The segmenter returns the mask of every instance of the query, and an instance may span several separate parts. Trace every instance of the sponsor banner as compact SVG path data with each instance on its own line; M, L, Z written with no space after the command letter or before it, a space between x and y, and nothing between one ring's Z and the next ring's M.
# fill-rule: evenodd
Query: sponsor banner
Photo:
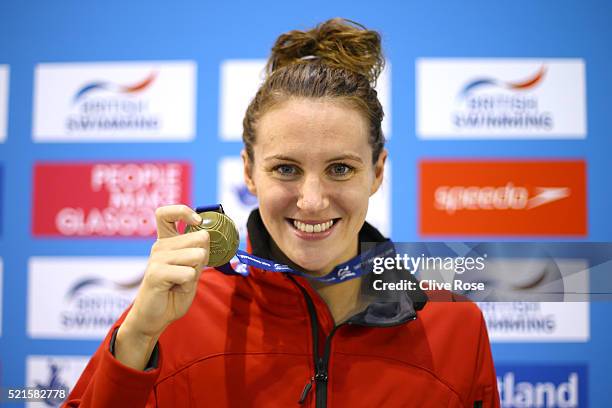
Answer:
M219 131L222 139L229 141L238 141L242 139L242 134L243 130L242 125L246 110L250 102L254 97L258 89L265 77L264 69L266 60L256 59L251 60L226 60L221 63L220 70Z
M196 64L190 61L147 61L141 62L57 63L38 64L35 73L33 127L33 138L35 142L124 142L131 141L144 142L167 141L179 142L193 140L195 131Z
M258 206L256 197L251 194L244 183L242 161L240 157L229 156L221 159L219 163L218 178L218 201L222 204L225 211L234 221L239 231L241 240L245 241L247 235L246 224L251 211ZM387 159L384 181L379 190L370 199L369 207L366 220L378 228L384 236L391 236L391 164Z
M218 192L218 200L223 206L225 212L231 217L239 231L240 241L246 241L247 233L246 225L250 212L258 206L257 198L249 191L244 181L242 159L237 156L228 156L223 158L219 161L218 170L218 180L217 184Z
M392 165L391 160L387 159L386 162L383 182L377 192L373 195L370 198L366 221L374 226L386 237L390 237L392 230L391 204L392 196Z
M60 162L49 163L41 162L34 165L33 221L32 228L34 236L87 237L137 237L150 236L156 234L155 208L165 205L191 202L191 167L189 163L181 162L100 162L80 163Z
M144 274L147 262L147 257L34 257L29 259L28 270L28 319L27 326L29 336L33 338L74 339L102 339L112 325L132 302Z
M249 104L254 97L259 87L265 78L265 67L266 61L262 59L251 59L247 60L224 60L220 68L220 119L219 117L221 139L229 141L241 140L243 131L242 125L245 114ZM388 61L378 80L376 87L379 99L385 114L382 124L382 129L386 138L390 138L391 132L391 65Z
M590 337L590 303L582 300L589 298L589 272L587 259L517 259L489 260L486 264L486 270L479 273L480 280L486 282L489 291L495 294L499 300L508 299L532 298L544 301L478 302L486 321L490 339L494 342L587 342ZM562 297L565 302L550 301Z
M586 364L535 364L515 365L495 364L501 407L506 408L577 408L588 407L588 368Z
M0 65L0 142L4 142L6 140L8 128L8 103L9 91L9 65Z
M442 161L420 161L420 234L425 235L502 235L511 236L516 235L585 236L587 232L586 176L586 163L581 160L554 160L540 161L518 160Z
M490 338L492 342L588 342L590 335L589 302L481 302L479 304L486 320Z
M416 64L417 136L423 139L458 139L465 138L486 139L509 138L542 139L582 139L587 137L585 67L583 59L419 59Z
M40 402L30 402L25 405L28 407L59 407L66 398L75 385L91 357L85 356L61 356L39 355L29 355L26 361L26 386L41 390L58 390L58 392L52 392L50 397ZM65 395L64 399L60 395Z

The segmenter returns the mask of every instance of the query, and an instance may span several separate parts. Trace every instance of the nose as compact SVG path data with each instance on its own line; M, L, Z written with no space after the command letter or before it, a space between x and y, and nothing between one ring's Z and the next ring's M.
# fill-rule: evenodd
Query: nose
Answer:
M300 187L300 193L297 205L299 209L305 212L319 212L327 208L329 204L329 200L325 191L325 187L323 182L318 176L312 176L308 177L305 177L301 186Z

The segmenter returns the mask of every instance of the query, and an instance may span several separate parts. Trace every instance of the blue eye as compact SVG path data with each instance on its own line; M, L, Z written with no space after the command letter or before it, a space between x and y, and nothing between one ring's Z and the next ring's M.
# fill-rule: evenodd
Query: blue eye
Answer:
M294 166L290 165L278 165L280 166L276 166L273 170L281 176L286 177L293 176L298 174L298 170Z
M332 175L333 176L340 177L344 177L350 175L354 170L354 168L350 166L343 163L337 163L330 166L330 171Z

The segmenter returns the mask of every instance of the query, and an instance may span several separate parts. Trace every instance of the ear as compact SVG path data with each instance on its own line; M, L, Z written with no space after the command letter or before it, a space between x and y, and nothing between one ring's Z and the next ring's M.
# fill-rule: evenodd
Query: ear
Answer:
M370 196L377 192L381 185L383 181L384 177L384 171L386 160L388 156L388 153L386 149L383 149L380 154L377 161L374 165L375 178L372 185Z
M243 166L244 172L243 174L245 183L248 189L253 195L257 196L257 192L256 189L255 184L252 177L253 171L252 167L253 165L248 156L246 149L242 149L241 153L241 157L243 161Z

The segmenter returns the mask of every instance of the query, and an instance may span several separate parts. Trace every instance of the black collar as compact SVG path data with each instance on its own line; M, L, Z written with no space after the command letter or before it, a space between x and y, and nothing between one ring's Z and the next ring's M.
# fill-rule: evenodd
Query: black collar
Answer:
M370 299L369 306L363 311L355 315L348 320L352 323L370 326L393 326L416 318L416 312L424 307L428 299L426 294L418 286L418 282L414 276L408 273L395 271L385 271L383 275L375 275L371 273L363 277L361 294ZM252 254L265 259L271 259L271 249L272 239L264 225L258 209L254 209L250 214L247 223L247 227ZM376 292L373 288L373 282L377 279L382 279L386 282L398 282L404 280L415 282L416 290ZM359 243L380 243L388 241L375 227L365 222L359 233Z

